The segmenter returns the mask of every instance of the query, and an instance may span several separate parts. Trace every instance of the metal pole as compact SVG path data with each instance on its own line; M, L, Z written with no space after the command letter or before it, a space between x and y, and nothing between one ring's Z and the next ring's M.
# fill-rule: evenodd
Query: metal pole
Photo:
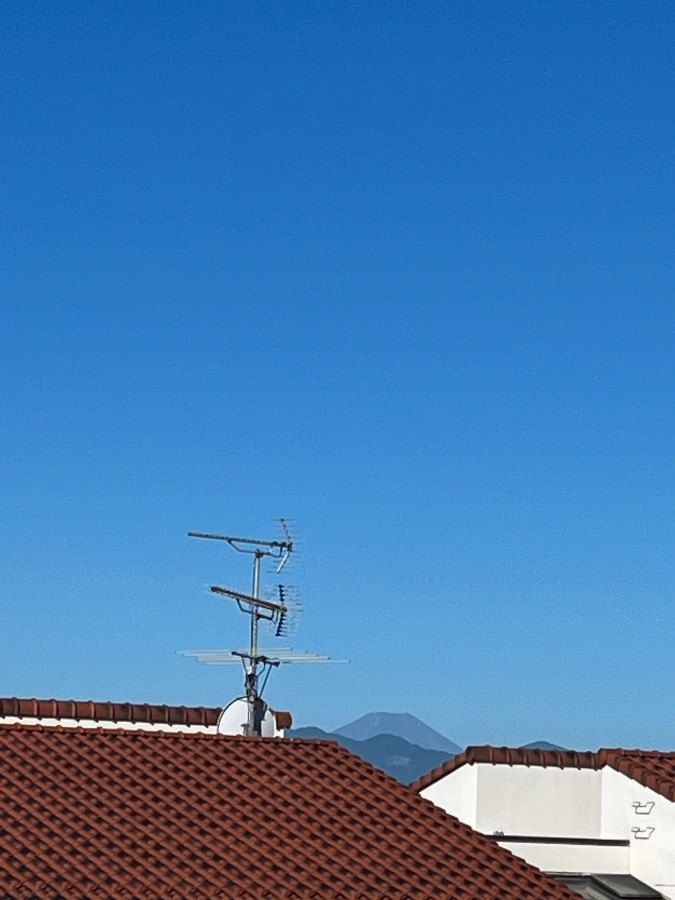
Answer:
M250 659L250 670L247 680L248 715L247 732L248 736L259 735L258 696L257 682L258 678L257 674L258 634L259 619L257 608L251 611ZM255 599L259 599L260 589L260 563L263 555L262 551L256 550L254 557L253 574L252 595Z

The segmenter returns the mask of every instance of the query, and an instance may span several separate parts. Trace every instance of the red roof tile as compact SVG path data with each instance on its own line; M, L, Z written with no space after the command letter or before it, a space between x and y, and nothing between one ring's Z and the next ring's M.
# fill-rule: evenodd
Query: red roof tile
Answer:
M221 712L221 708L174 706L146 704L23 698L0 698L0 720L5 717L26 718L44 718L137 723L147 723L157 725L173 725L215 727ZM290 729L292 725L292 718L289 712L271 710L276 718L277 728Z
M608 749L582 752L562 750L545 750L483 746L473 746L423 776L409 786L418 793L465 764L483 763L568 768L584 768L599 769L608 766L675 802L675 752Z
M467 764L484 763L514 765L587 768L598 768L596 754L591 752L558 751L516 748L485 746L470 746L463 752L451 758L410 784L412 790L419 792L454 771Z
M646 787L665 797L671 801L675 801L675 752L628 750L611 750L605 749L598 752L599 760Z
M0 698L0 717L25 717L127 722L139 722L157 724L215 726L221 711L220 708L192 707L143 704L24 698Z
M332 742L231 737L207 734L0 725L0 826L4 853L0 858L0 895L9 898L198 898L356 900L446 898L463 900L572 900L574 895L539 872Z

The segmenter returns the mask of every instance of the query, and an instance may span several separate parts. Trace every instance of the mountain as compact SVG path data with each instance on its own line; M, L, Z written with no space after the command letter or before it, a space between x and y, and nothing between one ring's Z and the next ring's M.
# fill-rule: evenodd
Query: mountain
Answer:
M525 745L520 749L530 749L549 750L553 750L557 751L566 749L556 745L555 745L546 741L536 741Z
M365 741L382 734L395 736L421 749L444 752L446 757L456 755L461 752L461 748L414 716L406 713L402 714L378 712L366 714L353 722L335 730L334 734L354 740Z
M412 744L400 737L389 734L377 734L365 740L355 740L335 732L327 733L316 727L304 727L285 732L288 738L335 740L351 752L405 784L409 783L438 766L452 755L444 751L431 750Z
M308 726L292 729L287 729L285 732L285 737L290 738L313 739L328 740L337 741L337 735L330 733L328 733L317 727Z
M338 742L351 752L400 781L407 784L461 752L461 748L410 714L370 713L330 734L316 727L305 727L287 731L287 736L294 738L332 740ZM536 741L526 745L521 749L560 750L565 749L545 741Z

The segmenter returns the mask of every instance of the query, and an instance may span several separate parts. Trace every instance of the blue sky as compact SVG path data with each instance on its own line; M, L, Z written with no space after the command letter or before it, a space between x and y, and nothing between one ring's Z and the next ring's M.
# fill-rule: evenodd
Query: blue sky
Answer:
M674 532L673 7L666 3L394 3L270 2L5 4L2 8L0 187L2 199L0 288L2 635L0 694L26 696L218 705L240 692L240 671L202 667L175 654L180 648L244 646L248 624L235 608L207 594L210 582L248 589L250 563L219 544L188 540L187 529L273 537L275 516L294 518L303 548L286 579L302 589L304 612L293 646L351 660L349 665L286 668L272 676L267 699L305 723L333 729L371 710L410 711L458 743L518 744L541 738L568 746L675 747L673 636Z

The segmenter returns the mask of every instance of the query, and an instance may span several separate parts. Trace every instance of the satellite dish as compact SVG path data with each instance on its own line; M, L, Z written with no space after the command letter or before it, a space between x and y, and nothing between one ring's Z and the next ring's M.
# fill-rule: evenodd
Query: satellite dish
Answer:
M247 735L249 712L249 703L245 697L238 697L229 703L221 712L217 722L217 733L224 735ZM266 704L264 704L264 714L261 721L260 736L265 737L273 737L277 736L275 716Z

